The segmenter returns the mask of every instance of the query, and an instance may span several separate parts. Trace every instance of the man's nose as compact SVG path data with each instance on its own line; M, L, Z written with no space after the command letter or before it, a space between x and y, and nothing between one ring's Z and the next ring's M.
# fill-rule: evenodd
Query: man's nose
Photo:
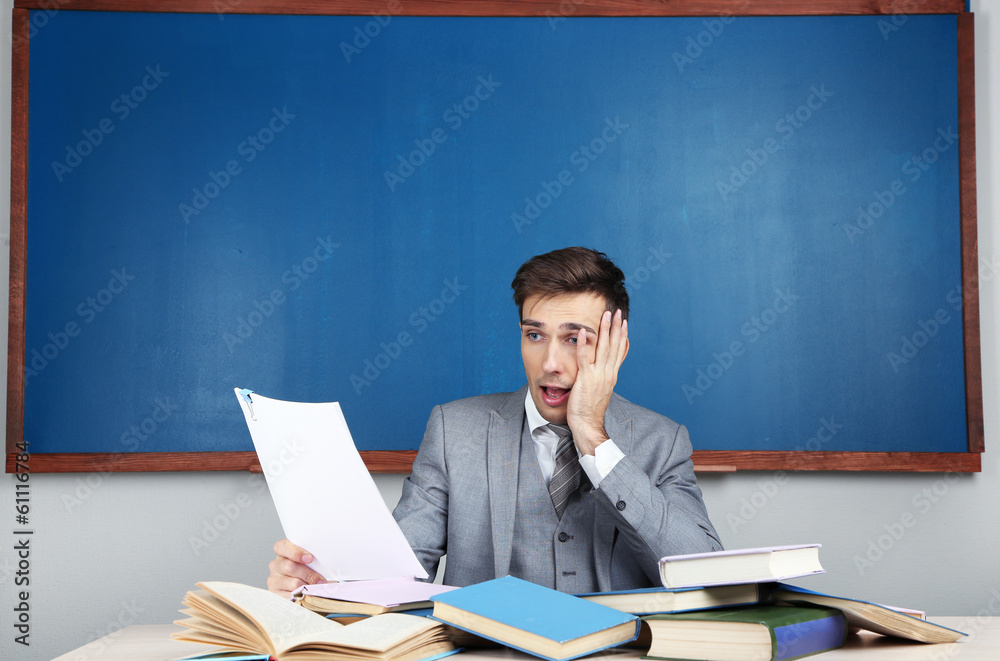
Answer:
M559 354L558 347L555 343L551 343L546 347L543 364L543 370L547 373L561 373L563 369L561 358Z

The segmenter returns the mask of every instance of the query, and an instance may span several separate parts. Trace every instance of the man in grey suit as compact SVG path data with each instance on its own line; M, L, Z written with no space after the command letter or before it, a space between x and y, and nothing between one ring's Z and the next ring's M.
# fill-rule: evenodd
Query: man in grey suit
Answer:
M628 302L623 273L602 253L584 248L565 248L532 258L519 269L512 284L520 318L521 350L528 384L517 392L472 397L435 407L394 517L426 570L434 577L441 557L447 552L443 582L462 586L509 574L566 592L576 593L628 589L659 585L657 560L664 555L720 550L722 546L706 512L690 461L691 446L686 429L669 419L625 400L613 392L619 370L628 352ZM276 557L270 564L269 589L285 596L300 585L324 580L305 564L313 559L306 551L283 539L274 545Z

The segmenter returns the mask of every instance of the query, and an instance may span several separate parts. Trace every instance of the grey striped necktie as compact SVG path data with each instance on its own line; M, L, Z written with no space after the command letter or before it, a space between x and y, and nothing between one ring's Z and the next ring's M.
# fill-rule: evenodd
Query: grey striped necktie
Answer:
M557 517L561 519L571 495L579 486L582 469L578 459L576 449L572 439L570 429L565 425L548 424L549 428L556 433L559 438L555 456L555 466L552 478L549 484L549 491Z

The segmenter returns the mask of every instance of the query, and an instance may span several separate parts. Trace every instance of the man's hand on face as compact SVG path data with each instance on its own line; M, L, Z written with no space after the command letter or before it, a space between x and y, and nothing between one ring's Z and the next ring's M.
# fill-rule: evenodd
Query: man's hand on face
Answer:
M604 416L616 383L619 370L628 352L628 333L627 324L619 309L614 315L608 310L602 316L596 346L592 342L588 344L586 331L581 329L577 338L577 354L578 372L569 397L567 407L567 421L576 443L582 454L593 454L596 447L608 439L604 426Z

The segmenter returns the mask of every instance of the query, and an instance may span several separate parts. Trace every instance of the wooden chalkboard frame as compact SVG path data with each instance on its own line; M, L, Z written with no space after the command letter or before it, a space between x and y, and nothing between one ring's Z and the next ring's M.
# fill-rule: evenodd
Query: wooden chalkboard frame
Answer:
M747 16L893 15L904 13L912 3L889 0L678 0L668 3L654 0L398 0L81 0L16 0L13 12L12 71L10 297L8 363L6 473L25 472L240 470L261 471L254 452L78 453L29 454L27 463L18 449L24 440L24 390L28 152L28 85L30 10L61 11L100 11L322 15L359 15L386 14L429 16ZM752 470L934 471L980 472L984 438L980 343L975 147L974 16L965 10L965 0L925 0L917 5L920 14L957 14L958 25L958 122L965 379L968 451L952 453L894 452L694 451L695 469L701 472ZM409 473L415 451L370 451L361 453L371 472Z

